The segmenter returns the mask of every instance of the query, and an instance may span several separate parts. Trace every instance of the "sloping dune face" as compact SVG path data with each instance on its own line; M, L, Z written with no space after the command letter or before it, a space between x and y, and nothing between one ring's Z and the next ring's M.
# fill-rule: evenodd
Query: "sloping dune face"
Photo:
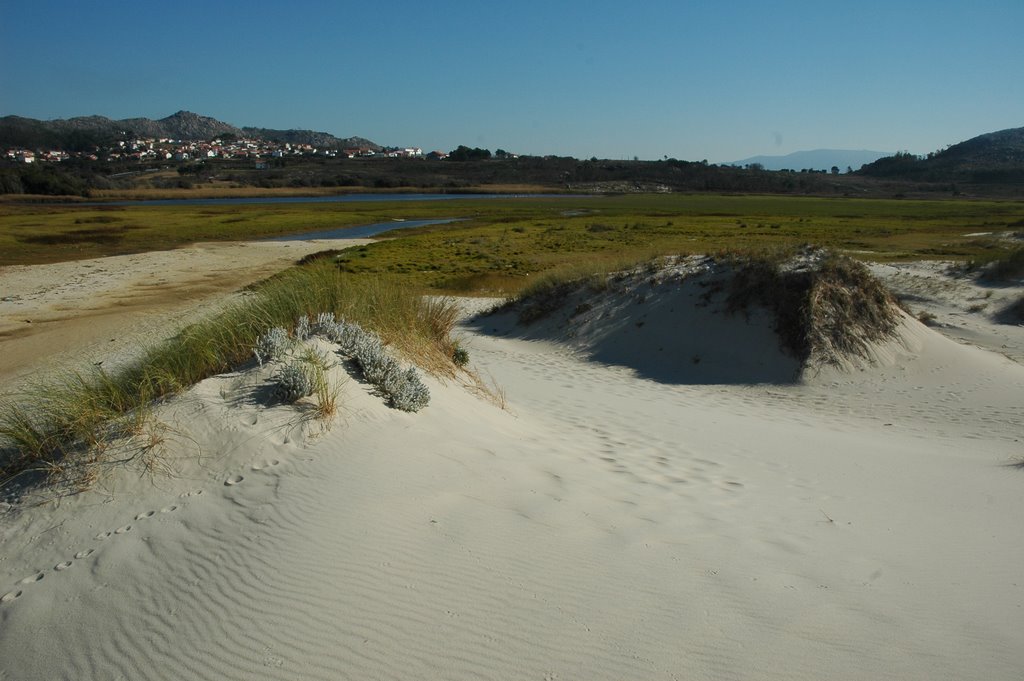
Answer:
M572 346L595 361L628 367L643 377L667 383L700 384L792 384L824 366L852 366L873 360L878 346L897 338L901 314L892 296L859 264L815 250L784 261L716 259L700 256L661 259L632 270L541 288L494 315L478 320L480 330L555 341Z
M161 455L111 470L94 491L41 506L8 510L0 529L0 678L255 679L1015 679L1024 665L1023 513L1020 431L1024 368L1004 357L956 343L907 318L857 366L822 363L811 370L780 343L773 309L755 302L729 313L730 280L696 259L690 275L644 272L661 283L623 278L619 292L610 283L521 328L513 312L479 319L461 331L475 370L499 386L506 410L454 381L428 380L432 402L415 415L391 409L341 363L333 369L341 415L325 431L305 407L261 404L267 370L250 369L209 379L159 410Z

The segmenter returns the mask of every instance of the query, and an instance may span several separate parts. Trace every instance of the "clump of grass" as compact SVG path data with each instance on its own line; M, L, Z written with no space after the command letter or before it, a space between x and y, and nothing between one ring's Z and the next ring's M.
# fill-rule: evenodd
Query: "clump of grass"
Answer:
M522 324L530 324L549 315L562 306L569 296L585 285L599 283L595 277L562 280L555 277L546 277L543 281L524 290L519 296L518 319Z
M52 477L54 472L78 470L83 480L88 476L80 465L102 459L105 442L140 431L155 403L208 377L248 363L262 335L275 326L294 331L296 319L325 312L357 322L378 334L384 343L426 370L442 375L454 375L456 368L452 361L455 344L450 335L459 312L451 300L422 297L409 288L384 278L352 278L341 273L328 261L322 260L286 271L254 288L244 300L212 318L185 328L177 336L146 351L138 362L114 372L97 371L60 377L14 395L7 395L0 403L0 483L35 472ZM332 411L331 386L319 382L313 369L313 387L323 410Z
M453 351L452 360L455 365L461 368L467 366L470 360L468 351L457 342Z
M776 330L784 347L802 362L811 365L839 365L843 357L869 358L870 345L893 337L899 322L898 304L891 293L861 264L849 258L819 249L809 249L788 257L784 254L738 257L733 259L734 274L727 299L728 309L735 312L755 302L774 312Z

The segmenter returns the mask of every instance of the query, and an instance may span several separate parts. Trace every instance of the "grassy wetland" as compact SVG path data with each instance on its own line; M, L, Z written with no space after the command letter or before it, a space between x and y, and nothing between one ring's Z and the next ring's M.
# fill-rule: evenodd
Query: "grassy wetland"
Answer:
M394 274L415 285L436 290L465 292L517 288L522 277L583 260L602 260L662 253L694 253L761 249L809 242L871 260L948 259L985 259L1002 250L1001 233L1024 231L1024 201L865 199L743 195L634 194L614 196L536 197L465 200L381 202L200 205L62 205L0 204L0 264L29 264L179 247L196 241L249 240L402 219L459 218L460 222L394 232L372 246L362 247L340 257L343 269L352 273Z

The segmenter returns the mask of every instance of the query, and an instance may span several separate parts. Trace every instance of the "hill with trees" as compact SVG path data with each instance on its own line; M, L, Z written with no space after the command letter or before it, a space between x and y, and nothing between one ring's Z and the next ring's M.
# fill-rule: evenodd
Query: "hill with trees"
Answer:
M1024 127L983 134L922 157L905 152L882 158L861 168L858 172L862 176L922 182L955 182L975 185L1010 184L1024 183Z
M309 130L280 130L251 127L242 128L205 116L186 111L180 111L162 119L134 118L115 120L100 116L88 116L45 121L17 116L0 117L0 148L55 149L70 151L81 151L133 138L166 138L180 140L208 140L227 135L237 138L251 138L299 144L309 144L316 147L341 149L354 147L380 149L379 145L360 137L339 138L328 133Z

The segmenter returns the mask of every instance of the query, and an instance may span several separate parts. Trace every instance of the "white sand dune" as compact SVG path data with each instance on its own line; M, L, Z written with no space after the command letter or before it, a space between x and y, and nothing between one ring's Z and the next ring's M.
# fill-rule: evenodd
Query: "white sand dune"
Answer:
M464 328L464 341L476 369L505 390L507 411L455 382L430 381L432 404L416 415L392 410L340 367L344 411L328 431L293 407L264 407L256 397L265 375L253 370L209 379L161 411L169 475L146 470L140 461L113 469L96 491L7 514L0 529L0 679L965 679L1018 679L1024 664L1024 471L1008 466L1024 454L1024 367L1001 355L957 343L907 318L899 340L880 350L877 364L846 372L829 369L794 383L766 349L746 366L755 381L727 373L729 356L748 358L768 323L758 315L690 329L667 323L658 303L648 299L645 325L623 308L591 323L590 333L514 339L500 318ZM682 359L661 375L641 348L682 345Z

